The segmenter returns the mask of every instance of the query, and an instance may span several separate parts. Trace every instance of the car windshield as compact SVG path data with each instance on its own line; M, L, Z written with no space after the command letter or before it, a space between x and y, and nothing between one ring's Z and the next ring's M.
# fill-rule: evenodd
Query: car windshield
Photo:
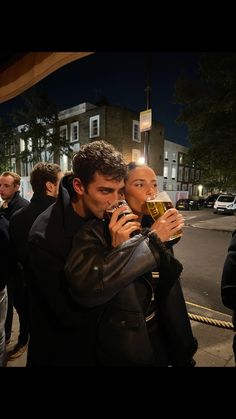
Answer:
M234 196L220 196L218 199L218 201L223 202L228 202L226 203L233 202L235 198Z

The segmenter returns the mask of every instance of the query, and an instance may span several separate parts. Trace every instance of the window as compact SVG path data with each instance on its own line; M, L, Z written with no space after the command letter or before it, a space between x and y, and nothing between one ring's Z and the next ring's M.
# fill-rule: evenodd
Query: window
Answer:
M185 167L184 172L184 181L187 182L189 181L189 168L187 167Z
M75 142L79 141L79 122L77 121L78 122L71 123L70 128L70 142Z
M16 172L16 160L17 159L13 158L11 160L11 170L14 172Z
M25 141L22 139L20 139L20 152L24 151L25 149Z
M67 126L65 125L63 126L61 126L60 129L60 136L64 142L65 141L67 140Z
M196 181L199 181L200 179L200 171L198 168L196 171Z
M99 137L100 135L100 117L99 115L95 115L97 116L90 117L89 122L89 136L90 138Z
M172 161L175 162L176 162L176 153L172 153Z
M133 127L132 140L137 142L141 142L140 126L138 121L133 121Z
M64 171L68 170L68 157L64 154L60 156L60 166L63 172L66 172Z
M164 166L164 178L167 179L168 177L168 166Z
M178 169L178 181L182 181L183 179L183 167L179 166Z
M33 142L32 143L32 139L30 136L27 141L27 148L29 152L32 152Z
M190 170L190 181L193 182L195 177L195 170L196 169L192 168Z
M138 162L141 155L141 151L137 149L132 149L132 161Z
M184 162L184 158L183 153L179 153L179 157L178 155L179 159L179 164L181 164L181 166Z
M165 151L164 154L164 159L167 160L168 160L168 151Z
M171 175L172 179L174 180L176 177L176 167L174 166L172 166Z

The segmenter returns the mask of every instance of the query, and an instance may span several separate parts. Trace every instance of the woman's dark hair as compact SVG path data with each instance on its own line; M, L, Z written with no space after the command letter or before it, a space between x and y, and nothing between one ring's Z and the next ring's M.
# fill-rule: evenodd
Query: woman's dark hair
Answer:
M127 164L127 171L126 175L125 180L127 180L129 172L137 168L138 167L150 167L148 166L147 165L143 163L138 163L133 161Z
M83 145L77 154L73 157L73 167L74 177L78 177L81 181L85 189L92 181L95 173L98 172L103 175L113 180L121 181L125 177L127 168L124 160L121 153L115 149L112 145L102 140L96 141Z

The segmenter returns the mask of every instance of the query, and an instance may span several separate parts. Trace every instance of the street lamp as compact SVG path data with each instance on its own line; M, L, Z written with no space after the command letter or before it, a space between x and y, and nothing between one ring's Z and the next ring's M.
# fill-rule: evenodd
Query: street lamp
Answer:
M199 196L202 196L203 186L204 185L199 184L198 187Z
M151 93L150 72L150 53L149 53L147 54L146 55L146 72L145 70L146 76L146 80L145 89L144 89L146 93L146 111L140 112L140 133L144 132L144 160L147 165L151 164L150 163L150 132L152 124L152 111L150 107L151 97Z
M139 157L138 162L138 163L143 164L145 163L145 158L143 157Z

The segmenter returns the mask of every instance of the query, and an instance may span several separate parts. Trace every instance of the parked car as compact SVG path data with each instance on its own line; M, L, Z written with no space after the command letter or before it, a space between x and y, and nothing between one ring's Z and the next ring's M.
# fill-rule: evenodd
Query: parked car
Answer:
M236 214L236 196L231 194L221 194L217 199L214 204L214 213L219 213Z
M179 199L176 203L176 209L181 210L199 210L200 206L201 206L198 200L190 199Z
M209 208L213 208L214 204L216 200L219 196L221 194L214 194L210 195L205 199L203 205L205 206L203 207Z
M199 208L204 206L204 203L205 199L203 198L199 198L198 200L198 204Z

